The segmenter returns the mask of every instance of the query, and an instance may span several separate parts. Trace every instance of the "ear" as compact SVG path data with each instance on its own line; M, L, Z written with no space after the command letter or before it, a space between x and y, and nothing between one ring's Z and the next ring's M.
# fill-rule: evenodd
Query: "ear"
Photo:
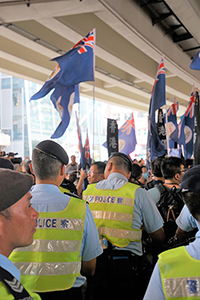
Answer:
M61 169L60 170L60 174L61 176L65 175L65 165L62 165Z
M111 161L107 163L107 170L110 171L111 171L113 167L113 163Z
M174 177L176 179L174 180L179 180L180 178L180 174L178 173L176 173Z

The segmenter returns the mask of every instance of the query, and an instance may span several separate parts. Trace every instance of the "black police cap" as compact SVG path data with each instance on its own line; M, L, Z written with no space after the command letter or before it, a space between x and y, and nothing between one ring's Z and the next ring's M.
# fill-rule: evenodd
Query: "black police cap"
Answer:
M66 152L63 148L62 146L61 146L57 143L51 140L45 140L41 142L35 147L35 148L50 157L55 159L59 160L62 164L67 165L69 160L68 156Z
M129 170L131 173L132 169L132 162L128 155L125 154L120 152L113 152L109 158L109 160L113 157L117 156L122 158L128 163L129 167Z
M24 173L18 172L8 169L0 168L0 211L2 211L8 208L14 204L22 198L31 188L33 184L33 179L31 175Z
M180 184L181 188L188 190L195 193L200 194L200 165L196 165L186 171L182 177L181 182Z

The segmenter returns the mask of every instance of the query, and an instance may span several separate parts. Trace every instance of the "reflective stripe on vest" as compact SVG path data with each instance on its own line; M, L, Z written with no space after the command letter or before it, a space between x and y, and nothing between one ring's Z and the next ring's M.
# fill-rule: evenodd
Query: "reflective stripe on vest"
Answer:
M163 290L165 295L166 299L174 299L178 300L191 299L200 299L200 261L190 256L185 247L178 247L178 248L166 251L160 254L159 257L158 263L160 271Z
M68 289L72 287L76 279L76 277L80 275L81 261L81 257L79 257L83 233L86 208L86 202L81 199L71 197L67 207L63 211L40 213L37 222L37 229L34 235L34 240L31 246L16 249L11 255L10 258L21 272L21 282L27 289L38 292L45 292Z
M134 206L135 192L138 186L127 182L124 186L119 189L113 190L101 190L96 188L96 184L90 184L87 189L83 193L83 198L88 202L94 218L95 223L97 227L100 238L104 237L116 246L120 247L124 247L128 245L132 241L137 242L135 241L141 242L141 237L142 231L139 229L133 229L132 226L133 210Z

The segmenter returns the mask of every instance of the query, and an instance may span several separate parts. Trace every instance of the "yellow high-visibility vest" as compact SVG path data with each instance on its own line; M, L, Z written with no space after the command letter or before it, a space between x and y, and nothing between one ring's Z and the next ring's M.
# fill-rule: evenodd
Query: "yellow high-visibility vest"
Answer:
M34 235L34 240L31 246L16 249L10 256L11 261L14 263L21 272L21 282L26 289L37 292L42 292L62 290L68 289L72 287L76 279L76 277L80 275L81 263L81 258L79 256L83 234L86 209L86 203L84 200L71 197L67 207L63 211L39 213L36 232Z
M190 300L200 299L200 261L191 257L184 246L166 251L160 254L158 262L164 294L167 299L183 300L188 299L186 300L192 299Z
M130 183L126 183L123 187L114 190L108 189L103 190L96 188L96 184L90 184L84 192L83 195L83 199L87 201L92 212L95 223L97 227L100 239L104 237L114 245L120 247L125 247L132 241L136 242L140 242L141 240L142 231L140 229L136 229L132 228L133 211L134 207L135 192L138 187L137 185Z

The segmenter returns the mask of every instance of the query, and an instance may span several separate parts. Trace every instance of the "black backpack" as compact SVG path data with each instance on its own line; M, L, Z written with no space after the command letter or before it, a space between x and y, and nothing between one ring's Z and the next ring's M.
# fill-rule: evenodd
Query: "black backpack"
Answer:
M182 197L182 193L181 189L177 189L174 185L169 191L163 184L159 183L159 184L155 186L157 187L160 193L161 194L160 199L157 203L157 207L164 221L164 228L167 241L172 237L174 236L177 226L175 221L176 219L179 215L184 205L183 199Z

